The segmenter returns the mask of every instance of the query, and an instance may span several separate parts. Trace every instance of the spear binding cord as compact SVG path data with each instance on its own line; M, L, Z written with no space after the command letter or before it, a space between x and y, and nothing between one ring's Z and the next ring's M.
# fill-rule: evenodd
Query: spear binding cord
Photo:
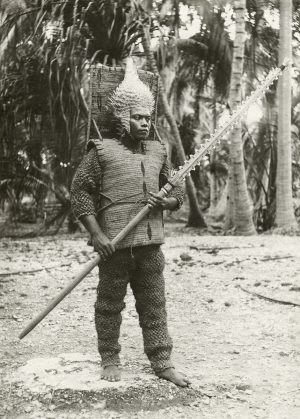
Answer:
M201 160L215 145L220 143L221 138L238 123L240 118L248 109L251 105L261 98L266 90L280 74L289 63L287 60L281 66L272 70L263 82L259 86L242 104L232 115L228 121L224 125L217 129L201 148L195 154L190 156L185 162L184 166L180 167L178 171L174 173L167 183L159 192L160 197L166 197L171 190L178 184L182 182L186 176L190 175L190 171L195 169L196 166L199 165ZM92 269L98 265L101 259L99 255L92 260L86 263L85 265L70 284L60 292L44 310L32 320L20 334L18 338L22 339L34 328L79 284ZM113 245L117 245L140 221L150 212L151 208L147 204L126 226L112 241Z

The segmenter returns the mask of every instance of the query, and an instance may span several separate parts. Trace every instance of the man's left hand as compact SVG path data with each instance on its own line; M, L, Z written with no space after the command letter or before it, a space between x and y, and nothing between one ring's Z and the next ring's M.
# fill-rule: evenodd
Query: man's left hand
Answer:
M157 208L163 210L173 210L177 207L178 203L177 199L173 197L162 197L158 194L157 194L150 192L148 193L151 195L148 201L148 205L152 208Z

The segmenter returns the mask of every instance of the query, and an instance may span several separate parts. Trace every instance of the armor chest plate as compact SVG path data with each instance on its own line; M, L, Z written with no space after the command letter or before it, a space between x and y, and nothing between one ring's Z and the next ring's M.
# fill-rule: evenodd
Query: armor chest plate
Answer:
M134 153L122 144L114 139L104 139L102 143L97 147L99 160L102 174L100 184L100 189L98 199L98 221L105 233L112 239L139 212L146 203L149 195L149 191L156 193L159 189L159 176L166 157L164 146L157 141L145 141L141 143L143 153ZM135 246L142 245L159 243L163 243L162 212L157 210L151 212L149 216L144 220L121 242L119 247Z
M102 191L104 194L108 193L111 198L116 199L125 198L133 194L138 194L140 197L146 194L146 191L158 192L159 175L163 165L165 156L162 145L156 141L143 142L142 147L145 154L137 153L133 153L123 145L113 140L107 140L105 151L100 158L102 173Z

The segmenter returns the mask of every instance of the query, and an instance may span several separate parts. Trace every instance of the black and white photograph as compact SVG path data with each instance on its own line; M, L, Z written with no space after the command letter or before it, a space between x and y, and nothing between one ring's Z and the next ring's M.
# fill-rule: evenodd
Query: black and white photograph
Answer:
M300 419L300 0L0 0L0 418L8 419Z

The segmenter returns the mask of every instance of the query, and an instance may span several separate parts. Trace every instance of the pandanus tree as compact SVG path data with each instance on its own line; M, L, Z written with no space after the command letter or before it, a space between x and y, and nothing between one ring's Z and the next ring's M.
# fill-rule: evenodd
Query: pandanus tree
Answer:
M30 170L30 161L36 161L39 165L41 158L41 144L39 140L38 129L40 122L39 116L44 112L44 103L42 99L41 90L43 77L41 73L38 53L34 48L34 41L28 42L29 34L33 30L32 17L29 13L26 17L27 6L31 6L23 1L1 2L1 20L2 25L0 51L1 84L0 115L1 189L0 197L2 201L8 198L11 208L11 216L15 215L19 207L18 203L24 192L34 191L38 201L43 193L42 182L34 170ZM24 42L27 37L27 42Z
M0 124L1 128L0 141L1 160L4 164L1 174L1 199L21 194L27 184L26 191L51 190L62 205L60 212L50 219L46 226L57 220L59 226L70 212L70 203L68 192L74 171L84 151L85 139L86 111L80 91L86 73L85 69L86 59L111 64L120 62L129 52L131 44L136 40L136 20L128 18L131 8L127 1L114 2L106 0L68 0L64 2L42 1L23 1L17 0L14 9L11 2L6 2L1 10L3 30L1 34L0 60L3 77L1 83Z

